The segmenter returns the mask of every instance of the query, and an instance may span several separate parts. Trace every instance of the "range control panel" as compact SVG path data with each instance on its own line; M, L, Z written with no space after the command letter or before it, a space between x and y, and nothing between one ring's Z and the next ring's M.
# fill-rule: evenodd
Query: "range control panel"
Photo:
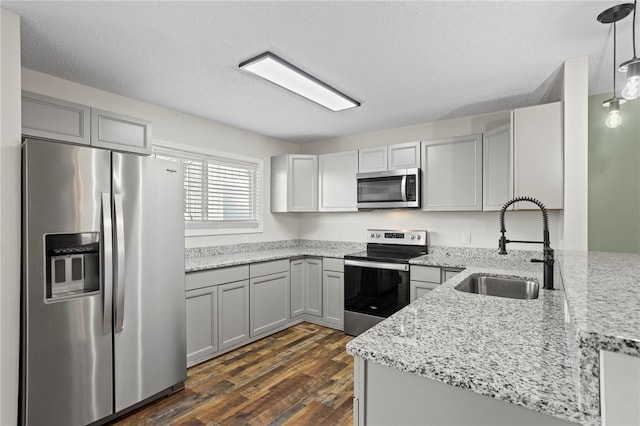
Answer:
M367 232L367 243L398 244L408 245L425 246L427 245L427 231L421 230L392 230L370 229Z

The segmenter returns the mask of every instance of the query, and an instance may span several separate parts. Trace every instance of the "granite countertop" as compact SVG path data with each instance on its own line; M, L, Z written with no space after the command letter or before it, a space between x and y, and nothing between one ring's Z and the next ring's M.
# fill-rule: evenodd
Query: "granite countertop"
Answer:
M305 247L292 247L288 248L274 249L238 253L220 254L187 258L185 260L185 272L191 272L210 269L248 264L253 263L297 257L305 256L339 258L343 258L345 254L353 252L352 250L321 248Z
M467 269L391 317L352 340L347 346L348 353L383 365L476 392L567 420L588 425L601 423L600 417L583 413L580 404L583 390L580 386L580 362L572 327L565 320L565 299L563 291L541 291L537 300L518 300L458 292L453 288L472 273L485 273L532 278L542 282L541 265L513 258L487 258L441 254L432 254L413 260L411 264L467 268ZM556 267L556 282L561 281Z
M250 243L227 246L198 249L186 249L185 272L191 272L268 261L305 256L318 257L342 258L347 254L364 250L365 243L339 242L328 242L309 240L288 240L264 243Z

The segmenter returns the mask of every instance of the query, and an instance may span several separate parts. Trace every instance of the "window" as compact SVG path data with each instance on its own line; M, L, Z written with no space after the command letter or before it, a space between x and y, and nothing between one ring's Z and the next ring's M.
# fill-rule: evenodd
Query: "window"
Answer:
M262 160L255 159L227 157L223 154L198 152L161 145L154 145L154 157L182 162L184 166L184 175L185 203L184 207L185 227L189 229L243 229L257 231L261 226L261 184Z

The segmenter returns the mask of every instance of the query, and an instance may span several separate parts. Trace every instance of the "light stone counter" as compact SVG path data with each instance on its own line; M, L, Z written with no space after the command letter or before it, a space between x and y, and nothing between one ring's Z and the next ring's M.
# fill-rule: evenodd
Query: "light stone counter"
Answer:
M391 317L351 341L346 348L348 353L379 364L489 396L566 420L588 425L601 423L600 416L585 414L597 410L583 410L584 401L597 399L591 393L598 390L580 384L581 362L572 325L565 321L565 294L563 290L549 291L542 290L537 300L519 300L463 293L453 288L472 273L486 273L537 279L542 284L542 265L529 263L530 257L538 257L536 252L516 252L506 256L493 255L494 251L442 249L411 261L414 265L457 267L467 269ZM555 275L556 288L561 287L560 269L556 266Z
M342 258L347 254L364 250L366 245L362 243L304 240L288 240L284 241L261 243L250 243L227 246L219 246L186 250L185 267L185 272L191 272L275 260L306 256L319 257Z

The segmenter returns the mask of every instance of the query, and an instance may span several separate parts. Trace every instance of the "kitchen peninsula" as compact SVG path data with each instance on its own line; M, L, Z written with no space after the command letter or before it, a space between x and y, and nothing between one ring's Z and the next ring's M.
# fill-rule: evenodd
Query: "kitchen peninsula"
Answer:
M355 357L356 424L385 424L392 420L405 424L515 424L601 424L599 400L612 401L607 395L600 395L600 371L608 371L599 362L600 351L640 357L640 318L636 302L640 296L640 256L631 254L584 252L559 252L555 283L563 283L566 292L540 290L539 299L517 300L461 292L454 288L473 273L532 278L542 282L541 266L523 261L508 261L497 258L482 258L470 252L461 254L452 247L449 254L432 254L413 260L412 264L458 267L467 269L385 321L350 342L346 350ZM514 410L515 406L531 409Z

